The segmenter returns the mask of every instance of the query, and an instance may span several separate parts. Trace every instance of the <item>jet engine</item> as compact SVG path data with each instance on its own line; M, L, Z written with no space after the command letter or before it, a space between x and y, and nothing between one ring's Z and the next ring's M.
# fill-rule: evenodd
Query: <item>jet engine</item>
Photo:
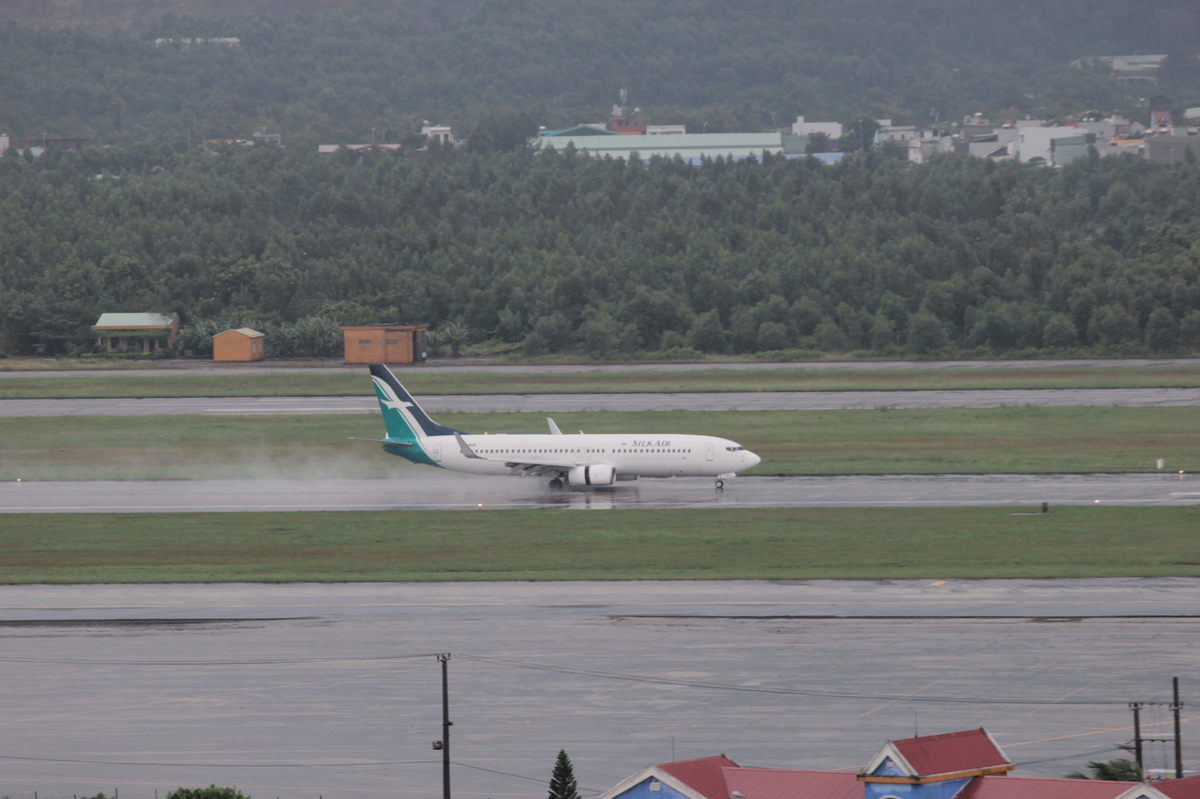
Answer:
M568 473L568 481L573 486L587 486L612 485L616 479L615 469L610 465L599 464L601 465L574 466Z

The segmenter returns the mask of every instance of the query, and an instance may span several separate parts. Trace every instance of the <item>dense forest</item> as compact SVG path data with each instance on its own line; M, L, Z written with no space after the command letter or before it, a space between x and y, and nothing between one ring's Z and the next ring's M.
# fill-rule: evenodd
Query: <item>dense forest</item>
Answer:
M505 343L532 355L572 350L600 357L650 350L686 358L698 352L867 351L884 354L1016 353L1025 352L1167 353L1200 349L1200 166L1189 162L1173 172L1133 158L1085 158L1059 171L950 156L921 167L875 155L829 167L810 159L704 163L596 160L573 152L483 152L434 146L426 152L317 153L277 147L229 148L217 154L148 144L0 159L0 349L27 353L38 343L60 353L90 346L89 327L102 311L176 310L190 330L251 318L308 339L288 346L312 352L336 324L400 319L427 323L463 341Z
M655 124L681 123L711 132L785 127L800 113L811 119L889 118L920 125L980 111L996 119L1032 115L1059 118L1098 109L1149 118L1148 90L1179 111L1200 103L1200 9L1193 0L1013 0L1003 3L963 3L958 0L741 0L629 0L575 4L560 0L380 0L310 17L247 16L256 3L195 3L213 17L154 16L148 30L95 35L81 29L35 30L11 23L0 27L0 130L18 136L92 136L100 142L242 137L266 127L294 146L403 139L427 118L467 134L505 108L550 128L603 120L622 87ZM1072 68L1073 59L1125 53L1171 53L1157 87L1123 89L1104 68ZM135 0L82 3L80 12L123 18L144 14ZM239 37L241 47L155 45L155 38Z

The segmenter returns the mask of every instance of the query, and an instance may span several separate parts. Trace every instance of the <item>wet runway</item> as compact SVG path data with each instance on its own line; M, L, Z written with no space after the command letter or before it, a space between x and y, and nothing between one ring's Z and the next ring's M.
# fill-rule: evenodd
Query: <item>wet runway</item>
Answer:
M440 668L432 653L448 652L453 794L464 798L544 797L557 750L566 748L585 796L605 790L648 763L724 753L746 766L857 770L888 739L985 726L1018 766L1015 775L1055 776L1124 754L1114 746L1132 736L1128 701L1170 701L1170 676L1182 676L1184 762L1196 762L1200 660L1200 582L1195 579L979 581L380 584L376 585L0 586L0 708L0 796L50 798L118 793L124 799L152 799L180 786L235 785L250 796L286 799L441 795L441 766L429 742L440 737ZM1171 735L1167 711L1143 710L1143 729L1150 738ZM1165 747L1151 747L1150 764L1163 766Z
M1146 388L1140 389L983 390L679 393L424 396L417 399L428 412L539 412L678 410L823 410L890 408L900 409L1021 406L1055 407L1076 406L1166 407L1200 405L1200 388ZM298 397L0 400L0 416L129 415L258 415L378 413L378 403L372 394L359 397Z
M799 477L742 477L726 480L724 490L718 492L708 478L642 480L599 489L550 490L542 479L428 473L400 479L304 479L36 482L0 484L0 513L59 512L185 512L534 509L572 509L587 510L689 508L1006 506L1036 508L1043 504L1200 505L1200 475L1155 474L1099 475L922 475Z

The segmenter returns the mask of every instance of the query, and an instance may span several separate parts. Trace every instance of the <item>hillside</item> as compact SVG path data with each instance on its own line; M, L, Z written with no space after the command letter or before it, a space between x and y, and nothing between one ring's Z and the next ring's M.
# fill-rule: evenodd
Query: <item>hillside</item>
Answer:
M4 6L10 24L0 30L0 129L15 135L85 135L104 141L246 136L261 127L279 131L291 142L398 140L428 118L468 131L503 109L518 109L536 124L557 127L605 118L621 87L654 123L680 122L711 131L781 128L801 113L812 119L889 118L918 125L980 111L1007 119L1028 114L1062 116L1094 109L1119 110L1145 117L1147 92L1164 95L1155 102L1200 106L1200 8L1186 0L1035 2L964 4L955 0L800 0L786 3L773 0L625 0L613 3L565 3L560 0L403 0L300 0L31 0ZM1122 88L1104 69L1072 69L1071 61L1091 54L1172 53L1160 87ZM154 38L238 37L242 46L155 47Z
M10 23L26 28L40 30L75 28L95 34L107 34L118 31L140 34L160 27L164 15L239 22L263 15L288 18L312 16L335 11L347 11L389 5L378 0L10 0L0 5L0 24Z

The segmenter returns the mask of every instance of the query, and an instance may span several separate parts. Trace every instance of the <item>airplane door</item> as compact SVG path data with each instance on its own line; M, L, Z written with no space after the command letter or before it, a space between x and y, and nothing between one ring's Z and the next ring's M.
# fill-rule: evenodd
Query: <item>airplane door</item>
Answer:
M707 461L710 461L714 460L714 446L711 442L706 445L705 456Z
M436 462L442 462L442 447L441 443L431 443L431 451L432 459Z

